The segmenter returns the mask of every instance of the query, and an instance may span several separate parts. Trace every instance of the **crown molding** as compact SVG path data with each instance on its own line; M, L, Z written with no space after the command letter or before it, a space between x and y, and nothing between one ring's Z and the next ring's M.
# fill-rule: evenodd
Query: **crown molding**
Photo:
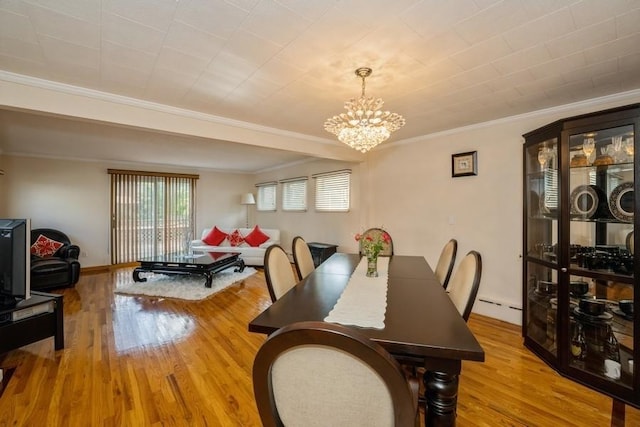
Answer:
M284 137L300 139L323 144L336 145L335 141L325 138L321 138L308 135L237 120L214 115L153 102L71 85L0 70L0 80L13 83L54 91L65 94L77 96L150 110L203 121Z
M437 138L490 127L553 114L563 115L577 109L592 107L599 109L601 104L610 103L621 103L621 104L637 102L640 97L640 89L635 89L630 91L613 94L568 104L561 105L526 113L461 127L446 130L416 137L400 140L393 143L376 147L377 149L382 150L401 145L411 144Z

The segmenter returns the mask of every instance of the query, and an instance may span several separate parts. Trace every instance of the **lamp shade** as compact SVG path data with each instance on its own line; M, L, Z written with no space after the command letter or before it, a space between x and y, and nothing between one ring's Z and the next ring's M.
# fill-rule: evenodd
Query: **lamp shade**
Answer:
M255 200L254 195L251 193L247 193L243 195L242 195L240 204L245 205L253 205L256 203Z

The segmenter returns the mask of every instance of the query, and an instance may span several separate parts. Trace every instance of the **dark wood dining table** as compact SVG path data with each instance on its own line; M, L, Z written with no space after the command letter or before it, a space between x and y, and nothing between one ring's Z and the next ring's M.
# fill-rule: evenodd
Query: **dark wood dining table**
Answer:
M454 426L456 418L458 380L461 370L462 360L484 361L484 351L438 281L424 257L394 255L389 260L387 304L383 329L363 328L353 326L403 361L409 361L425 367L424 381L427 406L425 413L426 426ZM360 260L359 254L335 253L299 283L249 323L249 331L268 335L289 324L302 321L323 321L336 303Z

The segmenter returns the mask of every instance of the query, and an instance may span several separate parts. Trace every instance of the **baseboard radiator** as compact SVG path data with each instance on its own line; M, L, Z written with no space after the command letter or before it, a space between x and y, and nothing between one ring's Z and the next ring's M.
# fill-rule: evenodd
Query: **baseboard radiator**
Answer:
M484 296L479 296L474 305L473 312L515 324L520 325L522 324L522 308L520 304L514 304L513 302L505 301L490 297Z

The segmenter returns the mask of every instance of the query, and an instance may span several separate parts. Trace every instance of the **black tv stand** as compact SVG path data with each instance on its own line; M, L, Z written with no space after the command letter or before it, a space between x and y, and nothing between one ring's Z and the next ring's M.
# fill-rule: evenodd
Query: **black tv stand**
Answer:
M42 292L32 291L29 299L20 301L12 307L0 307L0 350L1 354L49 337L54 337L54 347L56 351L64 348L63 301L62 295L51 294Z

